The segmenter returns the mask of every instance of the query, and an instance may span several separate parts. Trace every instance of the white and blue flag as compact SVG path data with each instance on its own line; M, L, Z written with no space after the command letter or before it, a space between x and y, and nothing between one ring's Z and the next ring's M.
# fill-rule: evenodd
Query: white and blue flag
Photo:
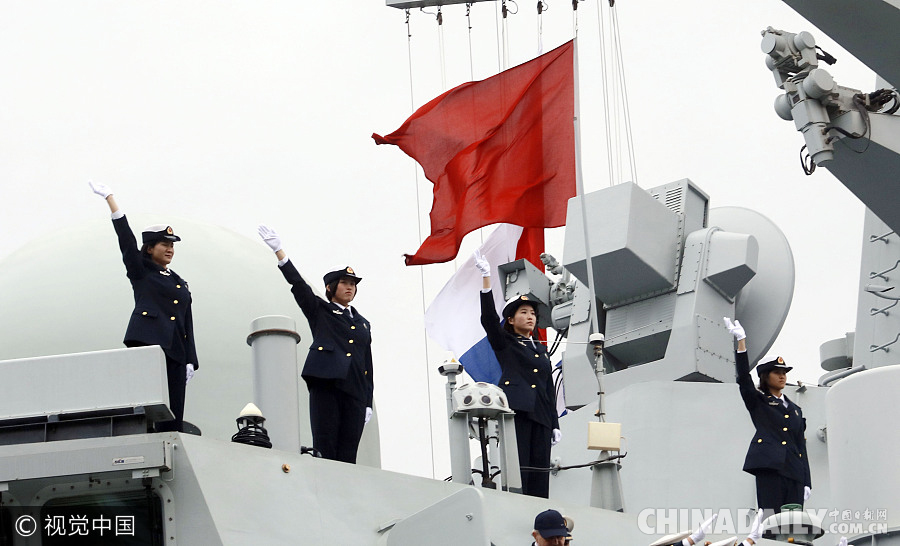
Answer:
M480 291L482 287L481 274L474 264L474 259L469 255L425 312L425 327L429 336L447 350L452 352L463 365L467 373L476 381L482 381L497 384L501 375L500 366L489 344L480 321ZM498 266L515 260L517 245L523 231L521 227L508 224L500 224L480 247L481 253L492 266L493 294L495 306L499 315L504 304L499 284Z

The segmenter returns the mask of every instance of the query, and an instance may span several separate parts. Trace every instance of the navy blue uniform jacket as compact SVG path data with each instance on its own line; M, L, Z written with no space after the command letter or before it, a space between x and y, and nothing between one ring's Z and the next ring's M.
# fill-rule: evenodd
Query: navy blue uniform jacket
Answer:
M750 376L747 352L739 352L735 355L737 378L740 392L756 430L748 450L743 468L748 473L755 474L757 470L768 469L777 471L781 475L811 487L810 473L807 455L805 434L806 424L801 408L784 396L788 404L787 408L777 397L764 394L755 387Z
M354 307L352 318L342 311L340 307L317 296L303 279L289 259L280 269L285 278L292 286L291 290L297 303L307 319L313 336L313 340L301 374L304 379L310 378L335 379L337 388L371 407L374 387L371 348L371 325Z
M516 413L551 429L559 428L555 392L551 375L552 367L546 347L539 342L534 345L525 337L507 332L502 327L490 292L481 292L481 322L491 346L499 362L502 373L499 384L506 394L510 406Z
M128 278L132 285L135 304L126 332L124 342L126 346L143 345L159 345L170 359L183 364L192 363L197 370L199 366L196 352L191 308L192 298L186 282L174 272L155 263L149 257L142 255L125 216L113 221Z

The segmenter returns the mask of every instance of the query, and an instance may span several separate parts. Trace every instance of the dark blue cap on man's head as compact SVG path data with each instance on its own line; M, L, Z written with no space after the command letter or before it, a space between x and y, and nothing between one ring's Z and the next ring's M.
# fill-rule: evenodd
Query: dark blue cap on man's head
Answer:
M568 536L568 532L565 520L561 514L555 510L549 509L538 514L535 519L534 528L544 538L551 538L561 536Z
M356 276L354 271L349 265L347 267L330 272L324 275L323 279L326 286L334 282L338 281L342 278L347 277L355 280L358 285L362 281L361 277Z
M760 377L776 369L784 371L786 373L793 369L791 367L786 365L782 357L780 356L772 360L757 365L756 370L759 377Z

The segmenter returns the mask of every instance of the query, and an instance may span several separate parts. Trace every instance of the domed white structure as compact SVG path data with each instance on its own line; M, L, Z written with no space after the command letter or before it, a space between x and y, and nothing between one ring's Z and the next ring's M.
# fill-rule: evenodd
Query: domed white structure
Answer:
M189 283L193 302L192 307L200 369L187 387L185 419L197 425L205 436L228 441L235 430L235 420L247 402L255 402L250 348L246 342L252 320L263 315L283 315L293 318L301 338L297 348L300 403L301 442L312 446L308 415L308 394L299 372L312 336L306 322L277 266L277 260L265 245L220 227L157 215L135 214L127 217L137 236L144 225L168 223L183 240L176 244L172 268ZM0 360L121 348L127 322L133 307L133 297L110 220L90 221L33 241L0 262ZM374 419L366 428L359 451L359 463L381 466L377 423ZM312 287L319 288L318 275L305 275ZM40 385L10 385L5 388L40 389ZM266 407L259 408L267 418Z

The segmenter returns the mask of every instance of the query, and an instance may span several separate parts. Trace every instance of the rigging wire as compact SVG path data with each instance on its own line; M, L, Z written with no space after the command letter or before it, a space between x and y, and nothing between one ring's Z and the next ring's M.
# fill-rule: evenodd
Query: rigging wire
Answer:
M625 178L624 163L627 159L632 182L637 183L637 177L633 135L627 89L620 27L614 0L609 1L609 21L604 17L602 3L598 1L597 14L601 62L601 77L603 88L605 123L607 142L608 171L611 186ZM625 149L623 153L620 135L624 132L625 137Z
M473 30L471 19L471 8L473 4L470 2L466 2L466 15L468 31L469 64L470 70L470 81L474 81L474 66L472 42L472 28ZM478 229L479 236L481 245L484 245L484 227Z
M474 81L474 70L472 40L472 34L471 11L472 4L473 3L469 2L465 4L466 6L466 15L468 31L468 44L469 54L470 76L470 81ZM483 241L483 235L482 237L482 243Z
M549 9L549 5L542 0L538 0L536 8L537 10L537 24L538 46L538 55L543 54L543 39L542 33L543 19L542 14Z
M441 76L441 91L443 92L447 91L447 81L446 58L443 21L442 6L439 5L435 16L438 30L439 61ZM457 270L457 257L453 258L454 270ZM423 313L427 310L424 305L424 285L423 288Z
M431 409L432 405L430 382L430 376L425 366L426 389L427 393L429 434L429 447L431 452L432 480L436 475L434 451L434 427ZM405 22L407 29L408 63L411 113L415 111L412 59L410 9L405 9ZM415 187L416 205L418 238L420 245L423 240L422 235L421 206L419 194L420 186L417 163L413 160ZM424 268L419 266L420 276L420 288L423 316L426 309L424 283ZM424 345L426 362L430 362L427 335L423 325L422 334Z
M498 72L502 70L501 51L502 51L501 42L501 35L499 31L500 25L499 15L501 8L499 4L494 4L498 7L494 10L495 16L495 31L497 50L497 60Z
M598 1L597 13L598 15L598 30L600 47L601 67L601 77L603 101L605 119L604 120L604 126L606 137L609 183L611 187L614 183L614 179L612 155L612 135L610 129L610 123L609 88L608 75L604 34L605 22L602 13L602 7Z
M579 0L572 0L573 20L573 35L576 39L578 36L578 14L577 9Z
M615 9L614 0L610 0L610 10L613 22L614 39L617 44L618 60L617 64L622 91L623 103L623 111L625 119L625 126L627 145L631 175L631 181L637 184L636 164L634 150L634 146L627 89L627 81L625 75L620 33L620 28L618 23L617 10Z
M447 89L446 64L445 45L444 39L442 7L438 6L436 17L438 28L439 52L439 57L441 73L442 91L446 91Z
M612 14L611 9L609 19L610 27L608 34L610 42L610 52L611 56L610 71L612 96L611 111L613 114L613 133L615 137L613 143L614 157L614 165L613 169L616 177L615 180L618 182L622 180L622 145L620 122L620 104L619 81L617 67L619 57L618 46L614 36L614 22ZM602 8L602 4L598 4L598 10Z
M502 0L501 8L502 14L502 23L501 27L502 35L502 65L501 70L506 70L509 66L509 53L508 30L508 15L509 11L507 5L507 0Z

